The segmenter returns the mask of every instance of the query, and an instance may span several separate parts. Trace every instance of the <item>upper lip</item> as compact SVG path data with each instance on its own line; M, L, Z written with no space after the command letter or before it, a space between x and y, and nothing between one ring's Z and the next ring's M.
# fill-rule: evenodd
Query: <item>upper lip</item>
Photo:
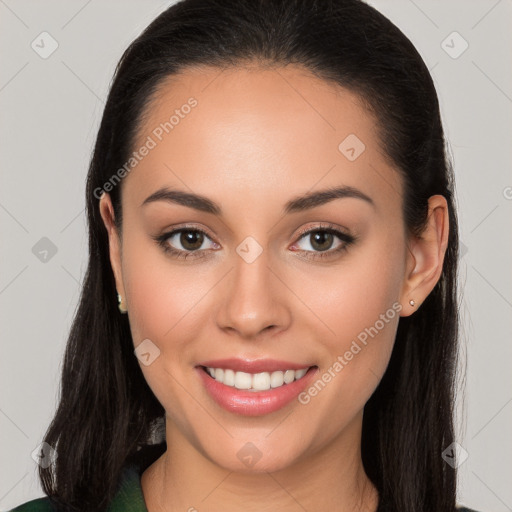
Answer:
M197 366L227 369L231 369L235 371L240 371L248 373L256 373L280 371L284 371L289 369L296 370L312 367L313 365L305 363L296 363L288 361L269 359L262 359L252 360L236 358L228 358L226 359L210 360L201 362Z

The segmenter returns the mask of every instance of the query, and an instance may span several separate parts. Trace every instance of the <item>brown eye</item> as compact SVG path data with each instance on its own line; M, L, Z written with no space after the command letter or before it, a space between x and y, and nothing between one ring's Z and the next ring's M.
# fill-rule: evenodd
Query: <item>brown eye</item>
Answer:
M319 227L302 232L299 241L294 244L294 247L298 248L300 252L305 253L305 257L313 260L327 258L335 257L348 249L348 247L356 241L356 237L348 234L334 227L328 226L317 226ZM338 238L338 243L335 242Z
M200 229L192 228L181 228L169 232L159 236L154 237L158 244L167 253L173 257L180 259L186 259L203 257L207 255L209 249L216 249L220 246L212 241L208 234ZM206 242L212 242L209 248Z
M321 252L330 250L335 243L336 237L339 241L338 246L347 244L353 241L352 237L340 231L329 229L317 229L311 230L303 234L300 240L297 244L301 250L312 252ZM304 240L309 242L310 249L302 241ZM301 248L301 243L303 244Z
M185 250L189 250L192 251L200 249L203 243L204 239L204 234L201 232L193 230L189 230L185 231L181 231L181 234L179 238L179 241Z
M315 249L319 251L324 251L330 249L333 243L334 238L332 234L325 231L317 231L308 235L311 241L311 246Z

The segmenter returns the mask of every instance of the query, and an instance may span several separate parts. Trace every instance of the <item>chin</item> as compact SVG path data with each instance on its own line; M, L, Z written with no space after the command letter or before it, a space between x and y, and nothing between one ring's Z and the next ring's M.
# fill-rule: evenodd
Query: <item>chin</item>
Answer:
M296 453L291 446L287 451L283 452L283 447L272 446L271 443L266 442L266 447L257 448L265 443L258 444L258 442L253 443L249 441L240 446L226 447L218 454L210 454L210 460L217 465L227 470L239 473L248 474L269 473L280 471L288 468L296 464L303 455L303 449L297 447ZM233 453L235 457L227 457L228 453Z

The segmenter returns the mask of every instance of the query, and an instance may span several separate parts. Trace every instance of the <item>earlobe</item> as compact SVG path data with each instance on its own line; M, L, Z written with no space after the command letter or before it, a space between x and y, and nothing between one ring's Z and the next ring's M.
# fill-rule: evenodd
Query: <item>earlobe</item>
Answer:
M448 241L449 222L448 207L445 197L440 195L430 196L428 203L429 207L427 222L423 232L418 236L411 235L408 245L408 255L405 276L400 301L403 306L400 316L408 316L415 312L437 284L441 275Z
M108 234L109 244L109 256L116 284L117 292L124 301L125 299L125 293L122 276L121 263L121 243L118 231L115 222L115 214L111 199L109 194L104 192L101 197L99 203L99 210ZM113 297L113 300L117 300L117 297Z

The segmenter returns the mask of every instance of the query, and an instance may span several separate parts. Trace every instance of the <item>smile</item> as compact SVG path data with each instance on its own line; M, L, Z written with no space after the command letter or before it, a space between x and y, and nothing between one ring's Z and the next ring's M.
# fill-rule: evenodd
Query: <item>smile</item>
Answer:
M258 391L264 391L273 388L277 388L291 383L304 377L309 368L305 368L296 370L290 369L284 371L262 372L254 374L230 369L206 367L206 370L212 378L224 385L234 387L239 390Z
M303 407L296 399L300 393L312 383L319 371L318 366L302 367L297 364L295 369L278 370L276 367L279 363L275 361L271 363L267 362L243 363L231 360L231 364L217 362L219 366L198 365L195 369L207 395L215 403L223 409L232 413L248 416L259 416L272 413L282 409L289 404L295 403L295 407ZM228 366L237 366L249 371L249 366L255 367L255 373L235 369ZM261 371L264 364L270 371ZM287 365L281 367L286 369Z

